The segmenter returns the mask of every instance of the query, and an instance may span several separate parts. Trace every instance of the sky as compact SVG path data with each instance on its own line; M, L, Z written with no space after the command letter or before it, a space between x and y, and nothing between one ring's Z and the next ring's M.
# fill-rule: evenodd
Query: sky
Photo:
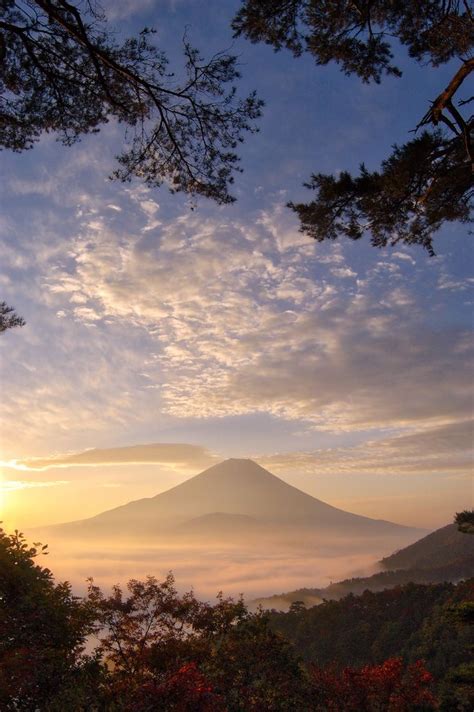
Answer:
M450 68L431 69L414 65L401 51L398 59L405 76L369 86L344 76L334 67L316 68L311 60L232 38L230 23L238 2L175 0L127 2L104 3L111 24L131 34L145 25L157 28L156 41L178 69L182 32L208 54L225 48L239 55L242 79L237 86L242 95L255 88L266 104L258 135L248 136L240 151L243 173L235 179L233 206L220 206L201 199L192 207L186 196L108 180L124 136L120 127L112 123L68 149L46 135L33 150L22 154L3 152L0 230L2 262L0 299L12 304L28 323L1 336L1 452L0 509L6 528L26 528L87 517L126 502L163 491L227 457L250 457L288 482L333 505L356 513L432 529L450 522L454 512L472 506L472 360L472 251L465 226L450 224L436 237L434 259L419 247L372 248L367 241L316 243L298 231L298 222L285 203L311 198L303 184L313 172L356 170L361 160L374 170L396 141L403 143L449 77Z

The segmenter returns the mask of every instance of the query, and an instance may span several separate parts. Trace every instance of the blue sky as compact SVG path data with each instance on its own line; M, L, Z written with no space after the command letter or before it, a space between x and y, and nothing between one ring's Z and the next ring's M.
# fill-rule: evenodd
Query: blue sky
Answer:
M124 185L107 180L122 142L122 129L112 124L68 150L47 135L30 153L3 155L1 296L26 318L27 326L2 336L2 441L4 508L8 520L48 522L92 514L119 503L158 492L226 456L250 456L290 482L338 506L369 515L433 527L449 522L454 510L470 506L471 375L469 359L472 300L472 251L465 226L448 225L436 240L436 259L417 248L372 249L366 242L317 244L299 232L297 222L284 203L311 197L301 184L315 171L355 170L362 160L375 169L395 141L404 141L449 76L449 68L434 70L415 66L400 54L404 77L369 86L340 74L335 67L316 68L311 60L232 39L229 24L238 3L178 1L109 4L111 22L131 33L145 24L157 27L156 42L169 53L172 66L179 66L180 43L185 25L190 40L207 53L230 48L239 55L243 77L238 91L256 90L266 103L259 134L248 137L240 152L244 173L235 179L235 205L222 207L201 200L192 211L186 198L135 183ZM120 448L146 443L178 443L197 446L165 459L158 447L150 462L131 462ZM109 463L74 464L61 457L92 448L113 450Z

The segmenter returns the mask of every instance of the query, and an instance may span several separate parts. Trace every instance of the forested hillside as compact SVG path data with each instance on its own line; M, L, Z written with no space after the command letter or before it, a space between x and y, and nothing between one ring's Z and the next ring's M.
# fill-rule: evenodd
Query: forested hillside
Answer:
M355 577L332 583L328 586L323 588L302 588L297 590L268 597L263 597L252 602L255 605L262 605L265 609L287 610L293 602L300 601L308 607L320 603L324 600L339 600L349 594L359 595L367 591L377 592L410 583L425 584L435 584L447 582L456 582L470 577L474 572L474 555L471 554L453 563L436 567L391 570L379 572L368 577Z
M474 604L474 578L456 585L449 583L434 585L411 584L376 593L367 591L360 596L350 595L339 601L326 601L307 610L296 602L288 613L271 612L270 617L271 628L293 643L298 653L307 661L322 667L334 664L338 668L379 664L388 658L400 655L408 664L422 658L428 668L438 682L438 690L444 701L442 709L472 709L468 706L450 707L448 703L450 699L461 705L474 703L474 689L472 685L472 667L468 678L468 665L474 643L474 630L465 621L466 611L472 611Z

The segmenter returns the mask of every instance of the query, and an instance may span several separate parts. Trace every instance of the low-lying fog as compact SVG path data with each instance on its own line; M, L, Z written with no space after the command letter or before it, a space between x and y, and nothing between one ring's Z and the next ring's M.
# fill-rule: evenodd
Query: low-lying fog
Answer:
M382 542L345 540L341 538L318 545L307 542L298 548L293 545L269 547L267 542L261 544L247 543L240 545L208 543L204 546L203 542L153 546L135 544L131 546L116 542L104 543L55 541L49 534L48 540L50 553L41 563L52 570L57 580L69 580L78 594L84 592L87 578L92 576L97 584L106 589L117 583L124 585L131 578L143 578L151 574L162 580L170 570L175 575L177 588L182 592L192 588L199 598L210 600L221 590L225 595L236 596L242 593L248 599L306 587L323 587L334 581L353 576L373 573L377 568L376 561L396 548L391 541Z

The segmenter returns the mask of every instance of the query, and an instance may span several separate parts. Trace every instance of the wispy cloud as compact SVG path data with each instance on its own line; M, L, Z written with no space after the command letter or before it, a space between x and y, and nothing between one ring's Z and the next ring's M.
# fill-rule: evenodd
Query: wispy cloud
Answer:
M37 481L15 480L0 480L0 492L11 492L19 490L53 487L69 484L69 481L64 480L48 481Z
M470 407L466 386L467 335L462 331L440 332L421 326L409 289L386 281L384 291L375 298L374 291L383 266L381 262L355 290L311 273L317 266L317 254L312 244L303 244L278 211L260 218L265 230L257 233L246 224L202 223L191 217L182 218L179 225L163 231L158 250L134 241L119 258L118 273L111 280L106 271L109 257L101 267L100 253L81 260L80 276L108 314L135 319L157 332L160 350L156 360L166 377L160 388L165 407L172 415L198 417L265 411L289 419L307 419L328 428L398 425L414 421L465 416ZM342 266L334 276L345 278L351 270ZM129 288L138 296L131 307L128 302Z
M261 464L276 472L286 474L297 473L320 474L350 474L359 475L364 473L384 475L389 474L401 475L427 473L434 475L451 476L458 473L469 477L472 473L474 424L472 419L456 423L435 427L419 429L414 432L368 441L357 446L328 449L322 448L314 451L278 453L257 458Z
M77 453L63 454L13 461L5 464L16 469L33 470L43 470L79 466L129 465L134 464L165 464L177 469L202 468L210 466L220 459L204 448L196 445L163 443L148 444L102 449L92 449Z
M405 474L429 472L435 474L469 473L472 467L474 423L472 419L435 427L425 427L388 437L369 440L356 446L317 449L310 451L294 451L254 456L260 463L272 471L288 475L295 473L352 473ZM58 454L42 457L14 460L2 463L5 467L25 471L43 471L55 468L86 467L100 467L110 465L165 465L170 469L194 474L224 459L222 455L212 452L201 446L177 443L152 443L116 448L92 449L77 453ZM47 486L64 483L61 481L48 482L32 482L31 486Z

